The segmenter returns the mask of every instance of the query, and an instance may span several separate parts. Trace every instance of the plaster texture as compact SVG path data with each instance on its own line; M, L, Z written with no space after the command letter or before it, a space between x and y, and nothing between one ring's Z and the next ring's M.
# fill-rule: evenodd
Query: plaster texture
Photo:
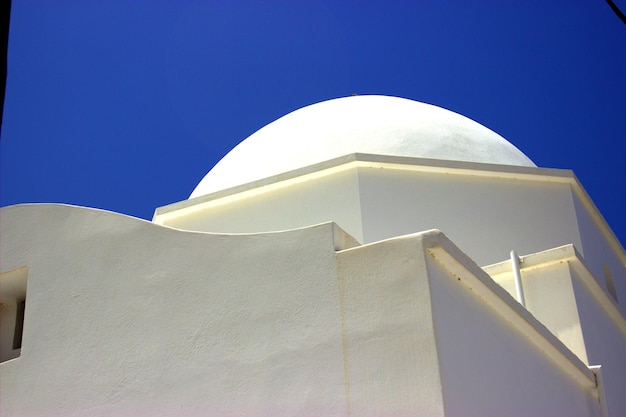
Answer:
M337 257L339 276L344 345L344 364L346 375L346 391L350 406L350 415L366 416L392 415L405 416L445 416L434 324L432 320L432 311L429 284L425 271L426 263L422 242L413 236L377 243L340 252Z
M21 265L28 265L27 301L21 356L0 364L0 416L182 415L295 416L314 415L337 416L361 415L457 416L464 405L476 415L502 415L502 410L514 410L513 415L541 415L541 411L574 416L599 416L600 397L593 375L583 363L443 235L437 231L409 235L360 246L332 222L284 232L229 235L182 231L107 212L63 205L27 205L2 208L0 227L0 271L13 271ZM464 395L467 383L484 388L480 395ZM533 399L527 402L508 392L513 385ZM548 381L556 387L547 395L536 381ZM461 374L465 383L455 380Z
M609 415L619 415L626 405L623 394L623 388L626 384L626 360L622 352L626 352L626 320L611 295L592 273L581 256L571 244L543 252L522 257L521 266L521 273L527 309L588 366L602 365L603 379L606 379L606 408L610 411ZM510 262L503 262L483 268L494 280L510 293L515 294Z
M230 236L183 232L108 212L67 206L39 205L2 208L0 259L2 272L23 265L29 266L28 291L22 351L20 357L0 364L0 416L187 415L270 415L345 415L341 331L335 254L339 233L332 223L290 232L258 235Z
M535 166L533 162L514 146L498 134L470 119L439 107L402 98L385 96L367 95L340 98L311 105L297 110L284 116L262 128L243 141L227 154L202 180L191 194L193 198L254 181L352 153L367 153L383 155L430 158L441 160L466 161L508 165Z
M246 186L242 186L157 209L154 222L182 229L224 233L265 232L300 227L332 220L361 243L368 243L400 235L436 228L442 230L479 264L488 265L507 258L512 248L525 255L572 243L588 259L595 275L602 278L605 264L616 277L616 291L626 297L626 257L621 246L571 171L409 158L382 157L373 155L353 154L303 170L299 170Z
M346 380L351 415L482 416L562 416L601 416L599 396L594 377L587 367L532 316L437 230L387 240L338 252L338 261L342 313L344 324Z
M168 226L186 230L233 233L252 233L276 231L309 226L313 224L334 221L361 243L363 239L363 235L360 212L360 204L358 180L358 172L354 170L344 170L331 175L325 175L309 180L298 182L274 189L241 198L218 200L216 205L200 206L188 215L177 216L163 223Z
M626 253L572 172L539 168L505 139L475 122L441 108L394 97L360 96L327 101L291 113L253 134L232 151L201 181L190 199L157 209L152 223L104 211L54 204L12 206L0 209L0 416L201 416L545 416L616 417L626 415ZM511 248L523 255L519 265L527 306L514 300L513 266L508 259ZM17 306L26 297L22 339L15 339L20 321Z
M579 242L578 230L572 227L576 222L571 190L568 184L510 178L463 175L368 168L359 168L359 191L364 241L371 242L411 232L436 228L442 230L476 262L482 265L493 263L506 258L511 249L515 249L523 253L531 253L572 242Z
M574 378L566 374L562 366L557 366L541 347L533 345L540 336L530 337L507 318L503 311L481 296L473 283L464 285L442 263L430 261L428 265L432 290L433 307L440 361L446 417L515 416L601 416L597 392L589 387L589 380Z
M626 319L609 315L606 306L606 302L611 302L607 296L598 296L598 292L591 290L588 279L584 279L578 270L573 270L573 287L580 317L580 323L586 348L589 364L602 365L605 388L607 408L609 415L619 415L626 410L626 398L624 394L626 390L626 361L624 357L626 350Z
M626 272L625 268L626 262L622 259L610 248L609 241L603 238L599 229L590 215L589 210L585 208L584 203L579 197L574 200L579 232L581 236L580 250L584 255L586 265L601 287L608 291L606 274L610 274L615 291L615 297L610 300L615 303L622 313L626 318L626 284Z

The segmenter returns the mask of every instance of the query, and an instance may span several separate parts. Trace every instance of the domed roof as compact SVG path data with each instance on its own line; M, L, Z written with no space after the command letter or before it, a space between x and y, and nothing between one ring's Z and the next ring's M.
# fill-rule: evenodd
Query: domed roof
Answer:
M260 129L231 150L201 181L190 196L192 198L265 178L349 154L360 153L523 166L536 166L528 157L501 136L468 118L436 106L397 97L366 95L334 99L311 105L292 112Z

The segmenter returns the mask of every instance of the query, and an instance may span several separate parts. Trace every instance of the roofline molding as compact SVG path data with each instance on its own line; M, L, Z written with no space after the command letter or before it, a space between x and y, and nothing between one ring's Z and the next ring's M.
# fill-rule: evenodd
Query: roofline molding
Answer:
M491 164L461 161L455 161L358 153L353 153L336 158L252 182L156 208L152 221L163 226L168 220L217 206L307 181L355 168L372 168L454 175L459 175L531 181L569 184L622 263L626 268L626 252L602 215L572 170Z

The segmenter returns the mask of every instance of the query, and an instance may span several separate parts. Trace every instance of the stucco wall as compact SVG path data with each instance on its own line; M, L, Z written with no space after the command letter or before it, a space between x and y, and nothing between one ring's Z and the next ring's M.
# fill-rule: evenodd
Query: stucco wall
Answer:
M477 282L469 284L436 261L428 258L428 266L437 346L441 367L441 376L446 417L529 416L601 416L600 406L595 394L595 390L583 385L552 360L540 346L510 322L503 310L497 310L482 298L474 285L482 285Z
M242 199L235 195L215 199L215 205L195 211L181 211L182 216L169 218L165 221L166 225L182 229L229 233L245 233L281 230L329 221L333 221L362 243L369 243L388 238L438 228L448 235L479 264L486 265L506 259L510 250L515 248L520 254L533 253L570 243L580 247L581 242L571 188L567 182L522 179L502 178L495 174L488 176L417 171L408 169L392 169L376 167L353 167L324 176L313 176L302 183L290 180L257 190L253 193L241 192Z
M607 406L610 416L618 416L626 413L626 333L620 329L616 322L609 317L606 310L601 303L610 301L608 297L604 300L600 300L591 293L589 286L585 284L585 279L579 276L577 271L572 268L573 287L579 314L581 327L585 343L588 359L590 365L601 365L603 377L606 387Z
M589 364L584 343L572 281L572 277L569 265L567 261L562 262L557 259L552 262L522 269L521 274L526 308L562 342L585 363ZM516 296L515 284L512 271L494 277L497 283L507 290L512 296Z
M359 185L364 236L364 241L369 242L414 232L436 228L442 231L475 261L481 266L508 259L510 250L515 249L521 254L532 253L569 243L580 244L580 239L576 226L576 218L569 184L499 178L366 168L359 168Z
M240 199L169 220L164 224L186 230L192 230L227 233L252 233L292 229L332 221L338 224L357 240L362 241L362 234L358 193L358 178L355 170L347 170L328 176L324 176L277 188L270 187L269 191L261 190L260 194Z
M601 232L598 224L593 220L588 211L576 195L574 199L578 226L581 236L581 244L579 250L584 257L585 263L589 268L601 287L612 297L607 287L605 266L611 275L617 297L616 300L612 298L625 317L626 317L626 268L616 252L608 243L606 239Z
M482 416L602 416L594 380L589 370L539 323L445 238L435 231L388 240L339 252L338 262L345 336L345 361L350 409L353 415L413 415L459 417ZM441 241L447 241L444 251L452 246L453 256L462 255L451 262L451 255L443 258L430 250ZM458 270L470 267L463 271L469 276L461 276Z
M0 414L9 416L176 415L331 416L418 415L431 416L548 415L599 416L591 374L573 364L574 355L553 344L550 334L523 309L513 309L514 301L438 231L405 236L336 252L339 242L347 241L335 224L326 224L286 232L243 235L221 235L181 231L102 211L53 204L2 208L0 256L1 272L28 265L27 303L21 357L0 364ZM472 288L460 285L452 264L464 266L492 284L499 309L490 308ZM512 323L521 321L538 333L520 335ZM435 262L431 250L436 246L448 256ZM564 352L555 366L554 352ZM587 383L572 380L572 371ZM607 385L622 381L608 377ZM624 353L612 352L618 360ZM618 414L622 403L614 403Z
M425 260L420 239L415 237L395 239L343 251L337 255L341 294L341 306L345 345L344 359L350 415L357 416L416 416L435 417L444 415L438 361L431 315L430 294L425 269Z
M2 209L0 257L2 272L26 264L29 268L27 305L21 357L0 364L0 412L1 416L186 415L268 415L346 415L339 299L333 237L335 227L330 224L290 232L260 235L230 236L183 232L107 212L57 205L11 207Z

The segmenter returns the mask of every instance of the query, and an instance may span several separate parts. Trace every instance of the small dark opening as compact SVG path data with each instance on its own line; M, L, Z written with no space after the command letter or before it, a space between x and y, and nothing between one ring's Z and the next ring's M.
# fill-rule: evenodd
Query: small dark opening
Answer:
M24 321L25 305L25 300L18 300L17 303L16 319L12 349L20 349L22 344L22 337Z
M610 270L607 265L604 265L603 269L604 269L605 282L606 282L607 289L609 293L615 301L616 302L618 302L617 293L611 271Z

